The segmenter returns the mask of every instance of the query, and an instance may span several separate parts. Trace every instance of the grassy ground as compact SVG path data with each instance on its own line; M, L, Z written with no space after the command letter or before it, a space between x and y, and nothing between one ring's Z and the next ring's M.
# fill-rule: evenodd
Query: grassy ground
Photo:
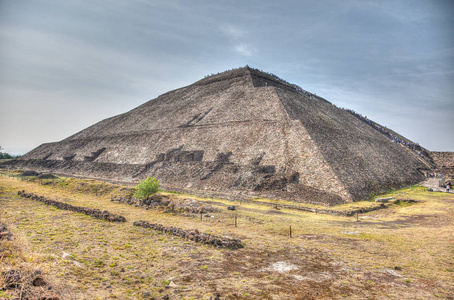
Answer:
M219 207L222 211L200 221L200 216L184 216L164 213L110 201L111 194L126 195L131 192L130 188L87 180L61 179L56 183L44 185L7 177L0 177L0 221L4 222L22 245L22 250L33 258L30 263L39 265L49 280L66 292L64 298L85 299L143 299L168 295L172 299L208 299L219 294L220 298L241 299L433 299L454 297L454 245L454 195L427 192L422 188L414 187L391 193L397 199L422 201L417 203L398 202L385 209L361 215L358 223L355 217L332 216L287 209L277 209L258 203L233 203L227 200L199 198L180 194L170 194L174 197L194 198ZM136 219L242 239L245 248L237 250L219 249L131 225ZM125 216L128 223L110 223L72 212L59 210L31 200L18 197L16 192L21 189L78 206L105 209ZM2 270L12 269L14 265L2 262ZM372 203L365 202L350 205L362 208ZM237 211L227 211L226 206L236 204ZM238 227L234 226L235 214L238 218ZM288 237L291 225L293 238Z

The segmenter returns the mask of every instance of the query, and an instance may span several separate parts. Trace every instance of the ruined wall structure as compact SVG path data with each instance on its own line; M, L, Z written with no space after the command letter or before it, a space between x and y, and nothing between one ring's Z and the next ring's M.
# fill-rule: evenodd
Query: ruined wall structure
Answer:
M449 167L454 167L454 152L450 152L444 151L445 152L437 151L431 151L430 154L436 164L438 168Z
M454 179L454 152L450 152L444 151L445 152L437 151L431 151L430 154L437 167L435 171L435 174L442 174L443 178L448 181L450 181Z
M414 154L389 140L347 112L336 107L322 98L297 91L295 87L268 74L248 67L244 67L208 77L188 86L164 94L126 113L106 119L59 142L44 144L31 151L20 159L6 164L10 168L30 169L95 178L134 182L150 176L156 176L165 188L245 194L331 205L364 199L373 194L421 181L423 177L420 170L426 167Z

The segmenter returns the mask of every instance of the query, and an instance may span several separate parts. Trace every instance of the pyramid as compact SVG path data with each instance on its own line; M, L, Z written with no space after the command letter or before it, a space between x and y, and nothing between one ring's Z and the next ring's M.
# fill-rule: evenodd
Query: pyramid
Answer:
M188 86L168 92L128 112L101 121L59 142L42 144L19 159L2 165L11 168L30 169L66 175L134 183L150 176L157 177L164 189L205 193L220 193L226 195L244 195L292 200L327 205L334 205L366 199L372 195L419 182L424 179L423 172L431 166L409 149L393 141L360 118L320 97L310 93L275 76L246 66L207 77Z

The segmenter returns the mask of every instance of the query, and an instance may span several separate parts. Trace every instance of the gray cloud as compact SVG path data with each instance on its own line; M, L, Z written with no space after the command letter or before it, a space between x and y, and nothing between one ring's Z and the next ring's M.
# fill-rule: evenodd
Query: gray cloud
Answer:
M446 138L446 131L453 127L454 71L454 3L448 0L396 1L212 1L196 0L189 3L185 1L87 1L25 0L27 1L0 1L0 145L11 153L24 153L42 143L62 139L102 119L128 110L167 91L192 83L206 75L247 64L276 74L326 98L337 105L352 108L397 131L433 150L454 150L454 141Z

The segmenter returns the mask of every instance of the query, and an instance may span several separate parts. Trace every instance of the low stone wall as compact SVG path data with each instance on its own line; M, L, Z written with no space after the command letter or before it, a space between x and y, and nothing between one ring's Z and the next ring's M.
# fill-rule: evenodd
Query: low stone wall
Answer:
M32 193L27 193L23 190L18 192L19 196L42 202L42 203L56 207L60 209L72 211L85 214L90 216L96 218L104 220L111 222L126 222L126 220L123 216L111 213L107 211L102 211L98 209L94 209L83 207L74 206L69 204L53 200L47 199L42 196L39 196Z
M220 237L209 234L199 232L197 229L193 230L184 230L180 228L172 227L167 227L160 224L152 224L148 222L140 220L133 223L134 226L149 228L158 231L177 236L197 242L198 242L216 247L223 248L236 249L244 247L239 239L232 239L224 237Z
M360 208L347 211L340 211L325 209L319 209L307 207L291 205L286 205L278 204L278 207L281 208L291 209L304 211L325 214L327 214L343 216L352 216L356 214L366 213L368 212L377 210L382 209L388 207L384 204L378 204L374 206L364 208ZM263 204L275 207L276 205L277 204L267 202L255 201L251 201L251 202Z

